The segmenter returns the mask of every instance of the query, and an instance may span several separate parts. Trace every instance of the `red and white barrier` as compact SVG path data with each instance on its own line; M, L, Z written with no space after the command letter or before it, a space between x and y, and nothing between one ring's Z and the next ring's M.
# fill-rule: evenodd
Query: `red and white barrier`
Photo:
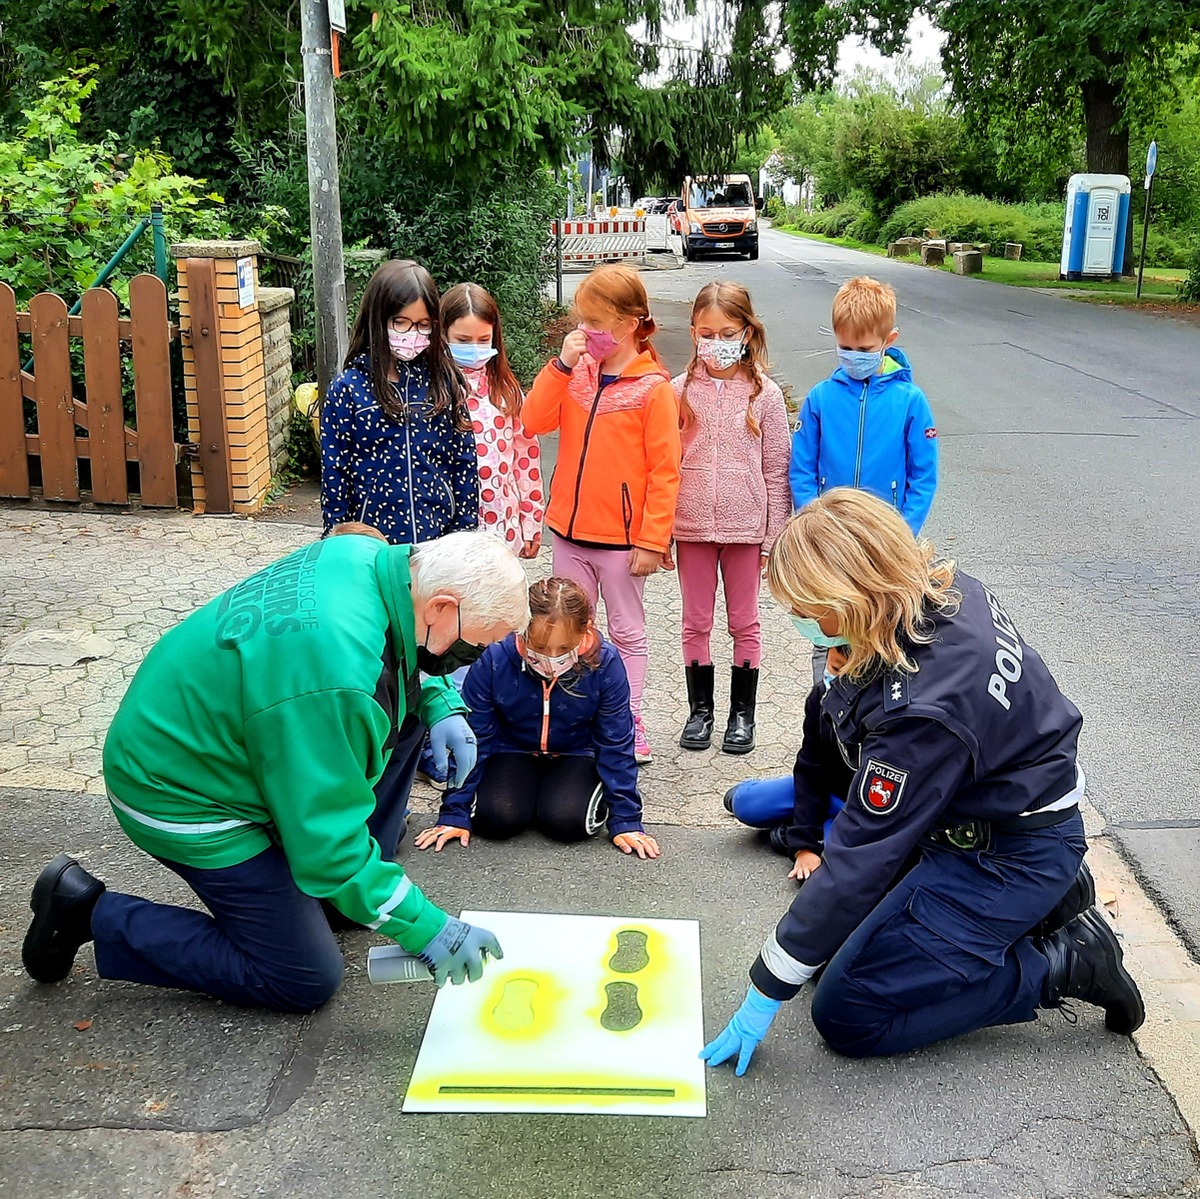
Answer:
M562 222L563 262L596 262L645 257L647 246L646 220L614 218L599 220L566 220ZM555 237L555 225L551 223L551 238Z

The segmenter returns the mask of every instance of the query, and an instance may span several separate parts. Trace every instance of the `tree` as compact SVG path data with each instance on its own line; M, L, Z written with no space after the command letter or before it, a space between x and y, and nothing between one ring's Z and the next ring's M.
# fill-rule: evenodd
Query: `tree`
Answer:
M1190 0L852 0L846 4L823 0L786 0L786 25L797 63L807 64L810 78L829 77L841 37L850 33L867 38L883 52L895 52L903 43L908 24L916 13L924 12L947 34L942 60L958 100L971 108L1013 115L1036 107L1052 112L1080 103L1086 132L1086 162L1088 171L1130 174L1128 113L1138 97L1162 79L1161 63L1200 33L1200 6Z

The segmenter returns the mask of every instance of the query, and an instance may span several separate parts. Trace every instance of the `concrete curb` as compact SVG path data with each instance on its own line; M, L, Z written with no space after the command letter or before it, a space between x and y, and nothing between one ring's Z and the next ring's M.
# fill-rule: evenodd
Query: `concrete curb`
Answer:
M1196 1068L1200 1039L1200 967L1143 889L1109 835L1089 839L1088 859L1097 885L1098 903L1108 914L1123 945L1125 966L1141 988L1146 1007L1146 1021L1133 1037L1137 1049L1175 1103L1195 1143L1200 1126L1200 1076Z

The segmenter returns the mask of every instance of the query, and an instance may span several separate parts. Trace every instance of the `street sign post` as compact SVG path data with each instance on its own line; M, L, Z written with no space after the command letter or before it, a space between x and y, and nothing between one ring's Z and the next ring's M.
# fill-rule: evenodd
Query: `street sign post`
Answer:
M1144 186L1146 194L1143 222L1143 233L1141 251L1139 259L1138 278L1136 292L1136 298L1140 299L1142 292L1143 277L1147 244L1150 210L1154 176L1156 169L1158 155L1156 141L1151 141L1147 154L1145 179Z

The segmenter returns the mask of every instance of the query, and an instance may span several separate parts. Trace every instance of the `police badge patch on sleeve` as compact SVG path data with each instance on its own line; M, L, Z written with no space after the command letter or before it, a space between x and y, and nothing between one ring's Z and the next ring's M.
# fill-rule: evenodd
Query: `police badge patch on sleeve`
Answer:
M868 760L862 771L859 787L859 797L864 809L875 815L888 815L898 807L909 773L872 758Z

